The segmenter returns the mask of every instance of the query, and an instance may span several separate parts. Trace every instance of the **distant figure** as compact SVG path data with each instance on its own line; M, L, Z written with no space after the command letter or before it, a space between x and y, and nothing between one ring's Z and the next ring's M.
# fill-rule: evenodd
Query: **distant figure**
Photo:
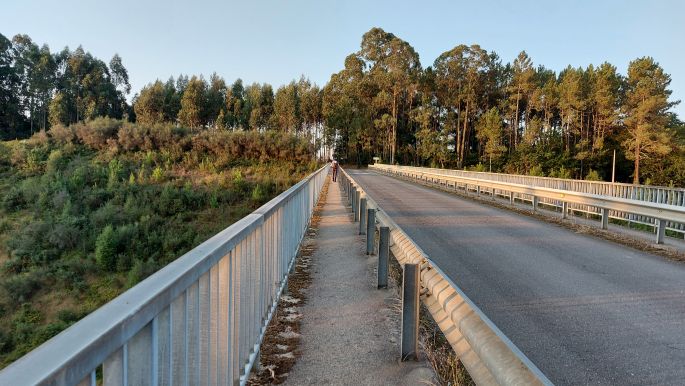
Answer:
M338 164L337 160L333 160L332 163L332 176L333 182L336 182L338 170Z

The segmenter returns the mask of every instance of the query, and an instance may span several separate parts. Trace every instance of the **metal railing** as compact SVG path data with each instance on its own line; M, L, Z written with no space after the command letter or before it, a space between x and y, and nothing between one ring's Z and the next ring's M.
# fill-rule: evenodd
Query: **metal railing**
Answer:
M483 385L552 385L550 381L504 334L429 257L382 209L345 170L341 170L340 183L352 207L355 220L360 220L360 228L365 221L368 225L375 221L375 226L371 225L366 229L388 227L390 236L389 247L399 264L417 264L420 268L421 299L476 384ZM375 210L373 217L363 212L364 202L367 209ZM367 238L375 236L367 233Z
M602 229L607 229L609 217L621 218L630 215L652 220L656 229L656 243L663 243L667 224L685 224L685 207L661 203L603 195L533 186L499 181L458 176L435 172L420 168L411 168L377 164L368 167L386 174L402 177L455 190L462 189L466 192L474 189L479 195L483 188L489 189L491 195L502 195L506 192L513 204L516 194L520 198L525 198L533 203L533 208L537 210L537 205L541 202L553 203L554 207L562 207L562 217L567 215L568 210L573 210L571 205L575 205L588 208L595 208L596 212L601 218Z
M509 183L530 186L542 187L559 190L564 190L613 197L677 206L685 207L685 189L681 188L630 184L543 177L509 174L419 167L403 166L392 166L401 170L443 174L460 177ZM609 217L621 220L656 227L654 219L629 213L612 211ZM599 211L594 207L577 204L572 204L568 209L600 216ZM666 224L668 230L683 234L685 233L685 224L670 222ZM561 208L559 201L542 198L541 203ZM390 165L376 164L382 167L386 167Z
M274 313L329 170L327 164L255 211L222 231L15 362L0 372L0 385L96 385L96 374L102 369L102 385L164 385L245 384L256 359L266 327Z

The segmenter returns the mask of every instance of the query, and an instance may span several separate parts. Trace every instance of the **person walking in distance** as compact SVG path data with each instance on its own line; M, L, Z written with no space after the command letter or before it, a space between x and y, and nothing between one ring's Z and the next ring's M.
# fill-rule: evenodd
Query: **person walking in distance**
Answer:
M333 160L332 163L332 178L333 182L336 182L338 170L338 164L337 160Z

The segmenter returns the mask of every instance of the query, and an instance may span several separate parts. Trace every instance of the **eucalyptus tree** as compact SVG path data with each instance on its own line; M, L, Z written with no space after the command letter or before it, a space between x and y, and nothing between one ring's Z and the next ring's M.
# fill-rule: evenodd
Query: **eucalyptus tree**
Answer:
M204 119L207 100L207 85L204 79L193 76L189 81L183 92L181 100L181 108L178 114L179 123L192 129L201 128L206 122Z
M144 125L151 125L165 121L165 98L166 94L165 85L160 81L158 80L143 87L138 95L134 99L133 106L136 116L136 121Z
M454 129L454 144L457 168L463 166L472 132L472 128L488 100L485 86L491 77L494 66L493 57L477 45L468 46L460 45L440 55L434 63L436 91L441 104L446 110L446 124Z
M380 110L377 117L376 124L377 128L388 130L388 139L390 151L390 162L394 163L397 148L399 117L401 112L406 115L403 122L408 123L408 113L414 101L419 76L421 72L421 66L418 54L410 44L391 33L386 32L380 28L373 28L363 35L359 56L368 68L368 75L380 90L375 106ZM382 118L383 111L389 114L389 118Z

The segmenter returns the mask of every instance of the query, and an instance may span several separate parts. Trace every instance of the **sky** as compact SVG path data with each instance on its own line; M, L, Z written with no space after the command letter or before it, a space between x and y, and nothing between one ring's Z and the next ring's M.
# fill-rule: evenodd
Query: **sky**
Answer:
M240 77L245 83L268 82L276 87L304 75L323 87L332 74L342 69L345 57L359 49L362 35L373 27L380 27L410 43L419 54L424 67L431 65L440 54L460 44L478 44L484 49L497 52L504 62L512 61L521 50L525 50L534 61L558 72L570 64L575 67L610 62L624 75L630 61L641 56L652 56L672 77L672 100L685 100L685 1L676 0L512 1L481 1L263 0L219 1L139 0L98 1L88 0L4 0L0 6L0 32L9 38L19 33L27 34L40 45L46 42L54 52L68 45L72 50L80 45L105 62L118 52L129 74L134 94L149 82L183 74L204 74L206 78L214 71L230 83ZM685 102L673 109L685 120Z

